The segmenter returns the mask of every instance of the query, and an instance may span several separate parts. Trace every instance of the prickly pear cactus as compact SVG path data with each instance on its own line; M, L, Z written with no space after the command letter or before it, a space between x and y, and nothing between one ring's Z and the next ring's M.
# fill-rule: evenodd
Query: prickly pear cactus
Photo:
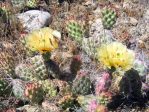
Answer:
M73 94L87 95L88 94L91 92L91 82L89 77L85 75L84 76L80 76L76 77L77 78L73 81L72 90Z
M26 63L20 64L20 65L16 67L15 71L17 75L17 76L26 81L30 80L31 81L43 80L47 78L48 77L48 73L46 69L46 67L44 63L43 59L41 55L40 55L33 57L26 60Z
M0 79L0 96L5 96L10 95L11 89L8 83L8 81L7 83L4 79Z
M57 95L57 91L56 87L52 81L47 79L47 80L40 81L39 83L41 84L44 91L46 95L46 97L51 98Z
M67 29L69 35L76 41L80 43L80 41L81 43L84 35L85 30L84 32L84 28L80 23L76 22L78 21L70 20L67 24L66 30Z
M120 92L124 94L124 95L129 97L138 98L143 97L140 95L142 95L141 91L142 85L141 79L137 71L133 69L131 69L127 71L126 72L122 78L122 80L120 82Z
M25 87L25 94L24 92L25 97L29 99L32 103L36 103L37 104L41 103L41 102L44 98L44 92L41 85L37 83L27 83Z
M12 82L12 87L13 85L12 89L14 96L18 98L24 99L25 83L26 82L21 81L23 80L17 79L13 79Z
M110 92L102 92L99 96L98 98L99 104L104 105L106 105L111 101L112 95Z
M44 79L48 78L48 74L47 71L46 66L42 57L43 56L38 55L40 56L36 56L31 59L32 62L31 62L33 65L33 69L34 67L35 72L37 75L38 79L44 80Z
M69 95L66 95L59 99L58 104L61 108L65 110L68 109L72 108L75 104L74 103L74 99L71 94L67 94Z
M38 0L27 0L26 2L26 6L33 8L38 6L37 5Z
M81 106L85 112L88 111L88 107L91 101L97 101L96 95L95 97L93 94L89 94L91 95L87 95L83 96L84 95L78 96L77 100L78 102Z
M11 2L13 6L13 7L17 7L20 8L24 6L25 6L25 0L11 0Z
M116 22L116 12L110 9L104 9L103 13L102 11L103 19L103 26L107 29L109 29L113 27L113 26Z
M111 83L111 81L110 74L105 72L105 73L102 74L102 77L98 80L97 81L95 85L95 94L98 95L102 92L103 92L107 91Z
M1 70L2 74L7 75L9 75L13 77L14 73L14 60L12 56L5 52L1 52L0 55L0 72Z

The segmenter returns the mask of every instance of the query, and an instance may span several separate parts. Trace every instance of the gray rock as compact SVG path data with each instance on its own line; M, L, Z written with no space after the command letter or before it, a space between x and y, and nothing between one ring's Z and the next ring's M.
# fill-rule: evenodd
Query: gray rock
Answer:
M146 19L149 20L149 9L147 10L146 11L143 16L145 20Z
M138 22L138 20L132 17L130 17L130 21L129 21L131 25L136 26Z
M27 31L29 32L34 30L39 29L50 24L51 18L51 16L48 12L36 10L32 10L25 12L17 15L18 18L23 25L23 26L26 30Z

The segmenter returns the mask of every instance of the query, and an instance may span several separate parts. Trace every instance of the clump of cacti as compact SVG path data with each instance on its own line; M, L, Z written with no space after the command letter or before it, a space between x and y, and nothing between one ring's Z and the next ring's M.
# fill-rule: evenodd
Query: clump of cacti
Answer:
M78 74L76 78L73 82L72 89L73 94L87 95L88 94L91 92L91 87L92 85L89 77L85 74Z
M29 60L33 62L29 62L33 64L33 69L36 71L34 72L38 75L35 76L39 77L37 78L43 80L47 78L48 76L48 75L47 71L46 66L42 57L43 56L36 56L32 58L30 59L32 60Z
M11 91L11 90L10 86L6 80L2 79L0 79L0 96L5 96L10 95Z
M83 24L82 26L79 22L72 20L70 20L67 24L66 30L67 29L69 35L76 41L80 43L80 41L81 43L84 35L85 30Z
M89 104L88 108L88 112L95 112L96 108L97 108L98 104L96 100L92 100Z
M11 0L11 2L13 6L13 7L17 7L20 8L24 6L25 6L25 0Z
M54 86L54 82L53 84L52 80L47 80L49 79L38 82L41 84L44 91L46 95L46 97L51 98L57 95L57 89L55 84Z
M99 80L99 81L96 82L95 90L95 94L98 95L102 92L103 92L107 91L111 83L111 81L110 74L105 72L105 73L102 74L102 76Z
M19 79L13 79L12 82L12 87L13 85L12 89L14 96L18 98L24 99L25 83L25 82Z
M88 107L91 101L97 101L96 95L95 97L93 94L89 94L91 95L84 95L86 96L82 95L78 96L77 99L78 102L83 109L83 110L87 111L89 108Z
M13 57L9 54L5 52L1 52L0 55L0 61L3 61L1 62L0 63L0 69L2 73L2 74L7 75L9 75L13 77L14 75L14 61Z
M133 69L129 69L131 70L126 71L123 77L122 76L122 80L120 82L120 92L124 94L125 96L129 97L138 98L142 97L142 94L141 90L142 86L142 82L140 77L137 71Z
M76 106L74 106L75 104L75 99L71 96L73 95L70 94L66 95L59 99L58 104L62 109L67 110L68 110L72 108Z
M46 67L42 58L42 56L38 55L37 56L30 58L25 61L28 62L24 64L20 64L20 65L16 67L15 71L16 71L17 76L26 81L30 80L31 81L43 80L47 78L48 77L48 73Z
M21 79L25 81L37 81L38 80L34 75L33 73L34 69L30 69L30 66L26 66L26 64L21 64L17 66L15 70L16 75Z
M111 101L112 94L109 92L102 92L99 96L98 98L99 104L106 105Z
M108 8L102 10L104 11L102 13L103 17L103 26L108 29L112 28L113 26L116 22L116 17L117 19L116 12L111 9L106 9Z
M41 103L44 98L44 92L41 85L37 83L27 83L25 86L25 92L24 93L25 97L29 99L30 101L30 102L38 104Z

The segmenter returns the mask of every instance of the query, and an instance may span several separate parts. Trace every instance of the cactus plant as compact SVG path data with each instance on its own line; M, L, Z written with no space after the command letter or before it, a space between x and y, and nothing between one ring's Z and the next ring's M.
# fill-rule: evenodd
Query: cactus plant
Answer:
M84 35L84 33L85 31L83 25L82 25L76 21L72 20L70 20L67 24L66 30L67 29L69 35L76 41L80 43L80 41L81 43Z
M3 79L0 79L0 96L5 96L10 95L11 91L11 89L8 83L8 82Z
M77 94L86 95L90 93L91 91L91 82L89 77L85 75L81 76L75 77L77 78L73 81L72 90L73 94Z
M94 101L91 101L88 108L88 112L95 112L96 108L97 108L98 104L96 100L92 100Z
M20 8L24 6L25 4L25 0L11 0L11 2L13 6L13 7L17 7Z
M60 71L53 61L51 60L45 62L41 55L38 55L31 58L28 58L26 61L26 63L21 64L16 67L15 71L18 77L19 77L24 80L36 81L37 80L44 80L48 78L48 76L51 76L55 78L58 78L59 76Z
M98 98L99 104L103 105L107 105L111 100L112 94L109 92L102 92L99 96Z
M67 110L71 109L71 108L75 107L75 99L71 96L73 95L70 94L66 95L59 99L58 104L62 109Z
M90 102L94 101L98 101L97 100L96 96L95 96L92 94L88 95L84 95L86 96L81 95L77 97L77 100L80 105L84 111L88 111L89 110L88 105L89 107Z
M29 99L32 103L36 103L37 104L41 103L42 99L43 101L44 96L44 92L41 85L37 83L32 83L34 82L30 83L27 83L25 86L25 92L24 93L25 97Z
M84 95L78 96L77 100L82 108L83 108L84 111L88 111L93 109L93 106L103 105L107 105L107 102L108 104L111 100L111 93L107 92L102 92L100 95L96 96L92 94L83 96Z
M96 82L95 90L95 94L98 95L102 92L103 92L107 91L111 83L111 81L109 73L106 73L106 72L102 74L102 76L99 81Z
M133 69L129 69L131 70L126 71L123 77L122 76L122 80L120 82L120 92L124 94L125 96L129 97L133 98L132 97L137 99L141 97L142 97L142 91L141 93L142 84L141 79L137 71Z
M17 79L13 79L12 82L12 87L13 85L12 89L14 96L18 98L24 99L25 83L26 82L21 81L23 80Z
M103 13L102 11L103 19L103 26L108 29L112 28L113 26L116 22L116 12L112 11L114 10L108 9L104 9Z
M46 95L46 97L50 98L56 96L57 95L57 91L56 87L52 81L47 79L47 80L40 81L39 83L41 84L44 91Z
M38 6L37 5L38 0L27 0L26 2L26 6L33 8Z
M26 81L30 80L31 81L42 80L47 78L48 77L48 73L46 69L45 65L43 61L42 56L38 55L37 56L30 58L25 61L28 63L24 64L20 64L20 65L16 67L15 71L17 75L17 76Z
M13 77L14 75L14 60L12 56L6 52L1 52L0 55L0 69L2 73L2 74L7 75L9 75Z

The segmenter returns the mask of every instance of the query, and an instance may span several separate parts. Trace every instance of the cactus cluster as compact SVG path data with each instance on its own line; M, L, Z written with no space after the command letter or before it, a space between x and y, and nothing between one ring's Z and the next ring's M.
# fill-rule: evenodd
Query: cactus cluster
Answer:
M0 55L0 61L3 61L1 62L0 63L0 71L5 75L9 75L13 76L14 74L14 68L13 64L14 66L14 61L13 57L9 54L5 52L1 52Z
M104 9L102 13L103 17L103 26L108 29L112 28L113 26L116 22L116 17L117 19L116 12L110 9L106 9L108 8Z
M47 79L48 80L44 80L39 82L42 86L44 93L45 91L46 97L50 98L53 97L55 97L57 94L57 89L53 82L52 81Z
M96 82L95 89L95 94L98 95L103 92L107 91L111 83L111 81L109 73L106 73L106 72L101 75L103 76L99 79L100 80Z
M85 76L81 76L75 77L77 78L73 81L72 90L73 94L87 95L88 94L91 92L91 85L92 87L90 79L88 76L84 75Z
M13 93L15 97L19 98L24 99L25 83L25 82L19 79L13 79L12 82L13 87L12 88Z
M37 56L30 58L26 60L28 62L24 64L21 64L17 67L15 71L16 71L17 76L26 81L30 80L31 81L43 80L47 78L48 77L48 73L46 69L46 67L42 58L42 56L38 55L40 56Z
M41 103L42 99L43 101L44 96L44 92L41 85L37 83L27 83L25 86L25 92L24 93L25 97L26 97L33 103L38 103L36 104Z
M111 100L111 96L112 96L110 92L103 92L99 95L98 100L101 105L107 105Z
M11 0L11 2L13 6L13 7L17 7L20 8L24 6L25 4L25 0Z
M72 20L68 22L67 25L66 29L67 29L69 35L76 41L80 43L80 41L81 43L84 35L85 30L83 26L84 25L82 25L76 21Z
M59 106L65 110L72 107L73 105L74 107L74 99L71 94L67 94L69 95L66 95L59 99L58 104L59 105L61 105Z

